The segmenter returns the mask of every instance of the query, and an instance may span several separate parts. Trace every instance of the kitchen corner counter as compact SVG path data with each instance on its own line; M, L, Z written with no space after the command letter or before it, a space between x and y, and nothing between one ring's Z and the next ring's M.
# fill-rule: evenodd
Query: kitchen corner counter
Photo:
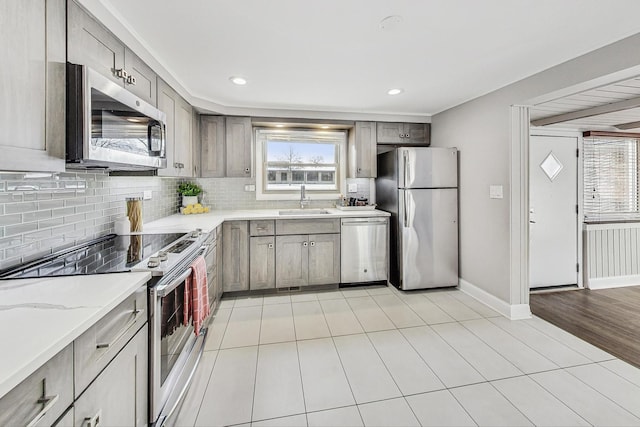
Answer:
M280 209L244 210L221 210L203 214L195 214L189 215L175 214L143 225L143 233L148 233L187 232L199 228L206 232L210 232L225 221L236 220L259 220L270 219L274 220L293 219L317 219L322 218L326 219L348 217L387 217L391 215L387 212L379 210L356 210L344 211L333 208L323 208L330 213L313 215L306 214L298 215L279 215Z
M2 397L74 340L151 278L151 274L144 272L80 276L70 276L50 278L18 279L0 281L0 322L3 326L0 334L3 350L0 354L0 397Z

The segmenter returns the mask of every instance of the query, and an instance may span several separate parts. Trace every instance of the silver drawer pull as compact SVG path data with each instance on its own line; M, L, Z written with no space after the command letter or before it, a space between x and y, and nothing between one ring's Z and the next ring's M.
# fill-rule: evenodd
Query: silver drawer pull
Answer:
M315 246L315 242L310 242L310 246L313 247Z
M269 243L268 246L269 249L272 249L274 247L273 243Z
M307 245L309 244L305 241L306 242L303 242L302 246L305 247L309 246Z
M118 333L114 339L107 343L98 343L96 346L97 349L106 349L112 346L123 337L128 330L136 323L141 315L145 311L142 309L135 309L130 313L134 314L134 318Z
M46 396L38 400L37 403L45 405L40 412L27 424L27 427L32 427L36 425L46 414L57 402L59 398L59 395L52 396Z

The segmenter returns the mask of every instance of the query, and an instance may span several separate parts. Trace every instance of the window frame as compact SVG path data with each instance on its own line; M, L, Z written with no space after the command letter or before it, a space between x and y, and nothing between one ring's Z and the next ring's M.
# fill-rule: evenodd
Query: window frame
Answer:
M307 186L305 190L308 198L312 200L333 200L338 198L342 194L346 194L347 160L347 156L348 134L347 130L322 130L310 128L280 129L276 129L265 127L256 127L254 130L254 146L256 163L255 167L256 177L256 200L300 200L300 184L293 184L295 188L288 190L279 189L277 190L266 190L268 182L266 174L267 159L266 144L268 140L262 137L263 133L303 133L311 132L315 134L337 134L341 136L341 140L335 142L337 149L336 156L336 168L335 175L336 189L328 190L320 190ZM322 176L325 171L318 171L318 183L322 183ZM276 173L283 173L279 171Z

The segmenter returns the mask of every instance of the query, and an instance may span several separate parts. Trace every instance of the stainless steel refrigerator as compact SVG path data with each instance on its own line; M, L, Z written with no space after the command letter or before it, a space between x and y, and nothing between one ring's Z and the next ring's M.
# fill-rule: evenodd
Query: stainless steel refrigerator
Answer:
M399 147L378 155L378 176L376 180L376 202L379 208L391 213L390 226L390 283L403 290L458 286L458 195L457 148Z

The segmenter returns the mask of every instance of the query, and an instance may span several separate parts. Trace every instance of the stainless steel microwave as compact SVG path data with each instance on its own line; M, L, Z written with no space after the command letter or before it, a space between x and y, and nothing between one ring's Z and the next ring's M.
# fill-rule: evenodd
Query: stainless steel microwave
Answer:
M116 83L85 66L67 63L67 135L66 158L68 168L101 168L118 171L166 168L166 115L162 112Z

